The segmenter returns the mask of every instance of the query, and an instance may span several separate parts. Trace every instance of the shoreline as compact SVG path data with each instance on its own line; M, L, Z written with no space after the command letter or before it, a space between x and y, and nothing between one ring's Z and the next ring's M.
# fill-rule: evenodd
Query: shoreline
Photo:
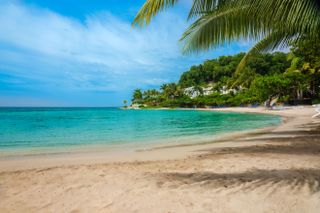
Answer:
M181 159L202 153L204 151L199 151L207 148L216 147L220 147L228 144L235 145L231 140L244 138L253 135L262 135L281 127L293 118L291 111L294 110L301 109L310 111L311 107L307 106L303 108L294 108L278 111L267 110L261 107L254 108L242 107L220 108L209 109L207 108L200 108L194 109L190 108L176 109L171 110L191 110L206 111L229 112L241 113L262 114L280 116L282 121L276 126L271 126L249 130L230 132L217 135L217 137L200 142L198 141L194 141L169 144L149 144L144 147L125 147L121 145L109 149L104 146L99 146L81 147L63 151L44 153L36 153L17 155L2 156L0 159L0 172L5 171L12 171L24 169L30 169L73 165L82 164L90 165L90 164L123 162L146 161L169 160ZM162 109L160 108L154 110L169 110L166 108ZM238 141L236 145L241 145Z
M43 147L32 147L4 148L2 152L0 152L0 160L3 159L11 158L28 157L45 155L46 156L51 155L79 153L94 152L101 152L102 150L107 151L118 151L122 149L127 150L136 150L136 146L141 148L138 149L143 149L143 147L148 147L145 149L151 149L156 146L167 146L167 144L179 145L188 144L198 144L198 141L206 141L206 142L219 139L225 135L231 133L243 133L249 131L254 131L261 128L266 128L264 127L258 127L260 128L255 128L239 130L232 130L224 132L219 132L214 135L209 135L201 136L203 135L180 136L169 138L153 139L143 140L133 144L131 142L115 143L93 143L61 146ZM153 109L153 108L149 110L161 110L180 111L216 111L214 110L209 110L202 108L195 109L189 108L176 108L178 109L161 108ZM257 114L255 113L245 113L248 114ZM261 113L267 115L267 113ZM150 140L152 143L150 144Z
M134 212L153 212L157 213L170 212L235 212L245 213L250 212L317 213L320 208L320 120L310 118L314 111L313 107L306 107L266 113L278 114L287 118L280 125L270 128L237 136L233 135L219 143L199 144L191 146L163 147L135 152L122 153L121 156L109 156L97 153L89 155L45 157L19 160L0 161L0 212ZM239 109L233 108L232 111L265 112L261 109Z

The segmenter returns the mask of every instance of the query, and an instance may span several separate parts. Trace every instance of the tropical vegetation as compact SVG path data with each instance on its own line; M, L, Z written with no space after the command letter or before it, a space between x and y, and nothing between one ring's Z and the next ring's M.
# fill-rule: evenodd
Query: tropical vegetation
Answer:
M266 103L270 103L272 99L276 99L280 102L286 104L315 103L320 101L320 43L311 39L306 39L292 44L290 52L257 53L248 58L247 65L240 74L237 71L237 67L246 53L241 53L231 56L222 56L216 59L208 60L199 65L190 66L190 69L182 74L178 82L174 83L163 84L159 90L154 89L142 90L138 89L133 92L132 103L138 105L146 107L206 107L227 106L258 105Z
M314 41L319 40L320 34L320 0L193 0L192 6L189 13L189 19L194 21L180 38L184 43L184 52L191 52L204 50L237 40L253 40L257 42L242 58L240 62L237 66L237 72L246 70L244 68L248 61L248 58L264 51L274 50L278 48L288 47L293 44L297 45L298 43L302 42L307 38ZM137 25L141 26L149 23L152 17L160 11L176 4L179 0L147 0L134 19L133 25Z

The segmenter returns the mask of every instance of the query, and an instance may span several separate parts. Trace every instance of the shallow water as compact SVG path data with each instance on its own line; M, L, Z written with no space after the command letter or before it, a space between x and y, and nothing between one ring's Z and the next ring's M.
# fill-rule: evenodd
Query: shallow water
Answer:
M169 145L171 143L204 138L211 138L223 133L236 131L247 130L264 127L277 124L282 120L278 117L269 115L234 113L205 111L185 110L122 110L115 108L0 108L0 148L2 153L23 150L59 149L89 146L111 146L115 145L130 146L136 146L144 144L153 144L160 143Z

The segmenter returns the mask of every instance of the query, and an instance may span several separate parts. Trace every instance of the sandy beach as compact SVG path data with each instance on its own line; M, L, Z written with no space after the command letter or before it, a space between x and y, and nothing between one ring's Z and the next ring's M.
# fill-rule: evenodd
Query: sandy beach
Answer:
M276 111L266 110L262 108L232 108L214 109L220 111L227 111L276 114L283 117L283 123L278 126L270 127L244 133L236 133L224 136L211 143L193 144L149 148L144 150L125 150L117 152L95 151L50 155L28 156L17 158L0 158L0 212L185 212L295 212L314 213L319 212L320 206L320 118L311 119L315 108L308 106Z

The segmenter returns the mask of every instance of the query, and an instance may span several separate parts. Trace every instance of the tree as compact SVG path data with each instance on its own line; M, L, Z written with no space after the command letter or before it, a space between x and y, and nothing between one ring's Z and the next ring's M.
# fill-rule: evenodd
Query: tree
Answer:
M143 92L143 99L146 104L153 105L157 105L160 100L159 99L160 92L154 89L150 89L152 90L147 90Z
M133 97L132 102L135 103L141 103L142 99L143 101L143 96L141 90L142 89L135 89L133 93Z
M280 75L263 76L259 76L255 78L250 89L253 95L254 95L261 101L266 101L269 103L274 98L283 96L287 94L287 89L290 83L288 79L284 78L283 75L278 74Z
M181 92L178 88L177 84L173 83L168 83L170 84L163 84L161 87L162 92L163 90L163 95L165 99L170 99L172 100L179 96L181 93Z
M312 98L318 98L320 94L320 43L316 40L306 38L304 40L292 45L291 51L289 57L291 60L291 66L286 71L291 72L297 71L305 75L304 81L307 77L309 80L309 91Z
M247 66L241 73L235 73L237 65L241 60L245 53L241 53L231 56L221 56L217 59L207 60L202 64L196 66L192 66L189 71L184 72L181 76L178 85L182 88L192 87L197 85L204 86L209 83L214 85L215 88L221 88L221 84L226 85L227 82L229 87L233 87L241 86L249 89L251 83L254 78L256 74L265 75L284 73L286 69L290 67L291 60L287 60L287 53L277 52L273 52L275 53L259 54L249 58Z
M125 108L127 108L127 100L124 100L123 103Z
M288 71L290 72L286 72L284 75L285 78L288 79L289 83L287 90L288 91L290 91L292 97L297 100L302 100L304 92L307 90L309 84L309 80L306 75L305 75L298 71Z
M250 88L252 82L255 78L256 77L256 73L255 70L250 68L251 67L247 67L241 72L243 73L235 73L235 75L233 75L233 78L229 80L228 85L233 88L236 87L241 87L239 86L246 88Z
M311 69L315 69L312 71L320 71L320 45L319 40L316 40L305 37L304 40L301 41L292 45L291 51L294 56L297 57L305 63L308 63Z
M278 52L257 54L249 58L247 66L241 73L236 72L236 64L243 58L243 53L238 54L231 56L222 56L216 59L207 60L202 64L193 66L187 71L182 74L178 84L173 83L163 84L160 91L152 89L144 91L142 103L148 106L184 107L225 106L236 106L250 104L258 104L266 101L270 103L271 100L277 97L279 101L289 101L289 103L300 103L296 100L303 100L303 104L311 101L314 103L320 103L320 72L319 68L320 60L320 43L312 40L304 40L302 43L294 44L290 53L284 53ZM204 87L211 87L211 94L201 94Z
M248 39L258 41L248 52L242 59L237 68L238 73L244 68L249 57L259 52L264 51L273 50L280 47L287 47L291 44L303 41L305 36L315 40L320 38L320 1L316 0L193 0L193 4L189 13L189 18L198 18L189 27L182 36L180 40L184 42L184 52L196 52L202 50L206 50L235 40ZM134 19L133 24L141 26L149 23L152 17L156 15L159 11L176 4L179 0L147 0Z

